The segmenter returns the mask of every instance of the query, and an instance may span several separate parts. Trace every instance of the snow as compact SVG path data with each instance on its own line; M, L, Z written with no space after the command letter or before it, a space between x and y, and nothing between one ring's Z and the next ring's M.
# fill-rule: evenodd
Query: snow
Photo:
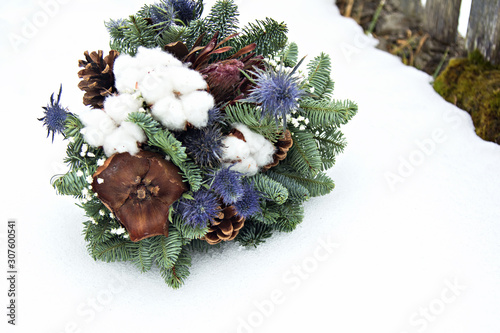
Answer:
M240 0L241 22L268 17L288 22L290 40L297 42L302 55L311 59L322 51L331 54L336 98L359 102L359 114L343 129L349 144L329 173L337 185L330 195L310 200L305 206L305 221L291 234L279 234L256 249L242 249L235 244L194 257L189 280L179 291L167 288L156 270L142 274L130 264L94 262L87 254L81 231L84 217L72 198L57 196L48 182L53 175L64 171L65 143L57 139L52 145L38 119L49 96L63 84L62 105L81 110L82 93L77 89L77 62L86 50L107 49L108 37L102 23L105 19L123 17L141 8L143 0L30 1L1 4L2 50L4 104L1 123L3 188L0 220L17 219L18 250L18 328L6 324L6 279L0 284L4 313L1 325L11 332L150 332L154 330L174 332L337 332L412 333L417 332L492 333L500 331L500 224L500 146L477 138L468 114L443 100L431 88L429 75L401 64L400 60L375 48L354 21L341 17L332 0L288 1L286 11L282 1ZM15 50L7 37L24 32L27 43ZM6 268L6 224L2 222L1 236L3 263ZM41 13L52 3L45 22ZM39 28L29 30L30 22L36 22Z

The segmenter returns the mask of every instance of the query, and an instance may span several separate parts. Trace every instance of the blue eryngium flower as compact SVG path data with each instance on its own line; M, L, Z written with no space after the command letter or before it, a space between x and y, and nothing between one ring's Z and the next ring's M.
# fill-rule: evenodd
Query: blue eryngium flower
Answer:
M292 111L298 107L298 100L304 93L299 87L298 77L293 76L294 70L290 73L286 73L282 68L275 70L269 68L266 70L257 69L255 83L256 85L247 98L247 101L259 104L262 108L262 116L268 115L274 118L278 125L279 117L283 117L284 125L286 127L286 115L291 114Z
M222 133L220 127L213 125L198 129L190 129L183 134L183 138L182 140L186 148L186 152L193 158L198 165L209 167L214 167L220 164L220 160L222 155Z
M173 22L175 18L175 12L174 7L171 0L163 0L158 3L153 4L150 8L150 16L152 23L163 31L170 26Z
M182 199L178 200L176 208L178 213L182 216L184 223L194 227L198 227L203 228L207 226L211 220L218 216L221 210L217 196L211 191L203 188L195 192L194 192L191 199L183 197Z
M256 191L252 183L244 183L243 188L244 188L244 192L240 199L234 204L237 211L242 217L248 218L261 212L260 202L260 197L259 192Z
M195 2L191 0L173 0L173 7L177 14L177 18L186 24L189 24L190 21L194 19L195 13L194 14L195 8Z
M54 101L54 92L50 98L50 103L45 107L43 107L45 116L41 118L38 118L38 120L43 121L43 124L48 130L47 138L52 131L52 143L54 140L55 133L64 134L65 123L68 113L66 108L64 108L59 104L62 91L62 86L61 84L58 96L56 101Z
M242 174L239 172L231 169L231 168L222 167L222 168L216 171L212 175L212 183L211 188L221 197L223 202L227 205L231 205L237 201L242 197L245 192L245 189L242 183Z

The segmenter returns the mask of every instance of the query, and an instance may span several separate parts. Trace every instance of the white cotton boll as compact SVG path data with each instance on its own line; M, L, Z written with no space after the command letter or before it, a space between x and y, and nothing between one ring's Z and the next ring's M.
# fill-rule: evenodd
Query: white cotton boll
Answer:
M206 126L209 118L208 111L214 107L214 100L212 96L208 93L204 91L195 91L187 95L182 96L181 99L183 106L184 112L188 121L195 127L200 128Z
M266 140L266 143L263 145L261 149L254 153L252 155L256 162L259 167L262 167L269 164L273 162L274 158L273 158L276 148L271 142Z
M119 128L129 134L129 136L133 138L138 142L145 143L147 138L145 134L141 127L134 123L130 122L123 122Z
M230 169L239 172L246 176L252 176L256 174L258 172L259 168L256 161L251 157L247 157L240 162L234 164L234 166Z
M183 95L198 90L207 88L207 84L200 73L194 70L189 69L185 67L169 67L166 71L171 79L174 91L178 92Z
M176 58L170 53L166 52L159 48L150 49L143 47L139 47L135 57L136 61L144 68L154 69L157 68L169 66L178 67L182 67L182 62Z
M103 110L99 109L95 109L91 110L86 110L79 115L79 118L85 126L85 127L82 131L85 141L90 145L94 147L98 147L103 145L105 137L110 133L116 129L116 124Z
M245 141L241 140L236 137L232 136L226 136L222 141L222 160L226 162L233 162L237 161L242 160L250 156L249 148Z
M163 70L154 70L146 74L143 79L139 82L138 87L145 101L149 104L153 104L157 102L161 99L167 96L173 96L173 89L170 80L167 73Z
M174 97L165 97L154 104L151 110L152 113L156 119L169 129L174 130L185 130L187 120L185 115L183 111L183 107L181 101Z
M115 73L115 86L119 93L132 93L136 91L138 83L143 79L147 72L142 69L137 68L133 67L129 67L131 68L126 68L119 73Z
M118 125L125 121L130 113L139 111L142 105L142 101L134 95L128 94L121 94L107 97L104 102L104 110Z
M238 124L233 124L233 127L242 133L245 138L250 155L256 162L259 167L261 167L273 162L273 156L276 149L274 145L263 136L250 130L246 125L237 123Z
M114 131L105 138L104 142L103 147L105 154L109 157L116 153L122 153L127 152L133 155L138 154L139 150L135 136L129 132L130 129L126 127L120 126Z

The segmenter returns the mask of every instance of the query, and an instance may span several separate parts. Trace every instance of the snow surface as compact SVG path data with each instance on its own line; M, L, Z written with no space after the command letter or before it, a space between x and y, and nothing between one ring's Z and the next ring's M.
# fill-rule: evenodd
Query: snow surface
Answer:
M73 111L80 110L82 93L77 89L77 62L85 50L107 49L108 39L102 20L122 17L139 10L143 0L75 1L59 0L59 7L51 6L51 18L44 22L41 5L54 0L3 2L1 6L2 49L1 58L4 105L1 112L2 163L1 222L14 217L18 224L18 326L6 325L6 279L2 277L2 327L8 326L8 332L253 332L413 333L418 332L489 333L500 332L500 174L500 147L476 137L469 115L440 98L431 88L429 75L401 64L400 59L378 50L354 21L341 17L332 0L285 1L239 0L242 22L268 16L288 22L290 40L297 42L302 54L311 59L323 50L332 56L337 99L349 98L359 103L359 113L343 130L350 143L329 174L337 183L332 194L306 202L304 222L293 233L277 235L256 249L241 249L235 244L194 257L190 278L181 290L168 289L155 269L142 275L132 264L94 262L87 254L81 233L84 216L71 197L57 196L48 181L60 171L66 145L58 138L52 145L38 119L50 94L63 83L62 103ZM28 41L16 51L7 37L25 32ZM6 225L2 222L2 266L6 267ZM41 28L28 32L27 27L33 19Z

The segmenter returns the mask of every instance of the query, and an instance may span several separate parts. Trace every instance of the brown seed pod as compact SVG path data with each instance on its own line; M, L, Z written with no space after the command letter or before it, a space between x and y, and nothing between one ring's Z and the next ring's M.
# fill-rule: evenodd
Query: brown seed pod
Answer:
M168 214L169 208L187 189L186 184L182 182L182 178L177 167L172 163L164 159L162 155L155 153L142 151L133 156L128 153L117 153L108 158L103 165L99 167L93 176L92 188L106 207L110 210L127 230L132 241L137 241L157 235L163 235L168 236Z
M245 219L244 217L238 214L234 206L225 206L222 210L218 217L212 220L209 228L209 232L203 237L200 239L207 241L211 245L217 244L223 241L230 241L234 239L238 234L240 229L243 227Z

